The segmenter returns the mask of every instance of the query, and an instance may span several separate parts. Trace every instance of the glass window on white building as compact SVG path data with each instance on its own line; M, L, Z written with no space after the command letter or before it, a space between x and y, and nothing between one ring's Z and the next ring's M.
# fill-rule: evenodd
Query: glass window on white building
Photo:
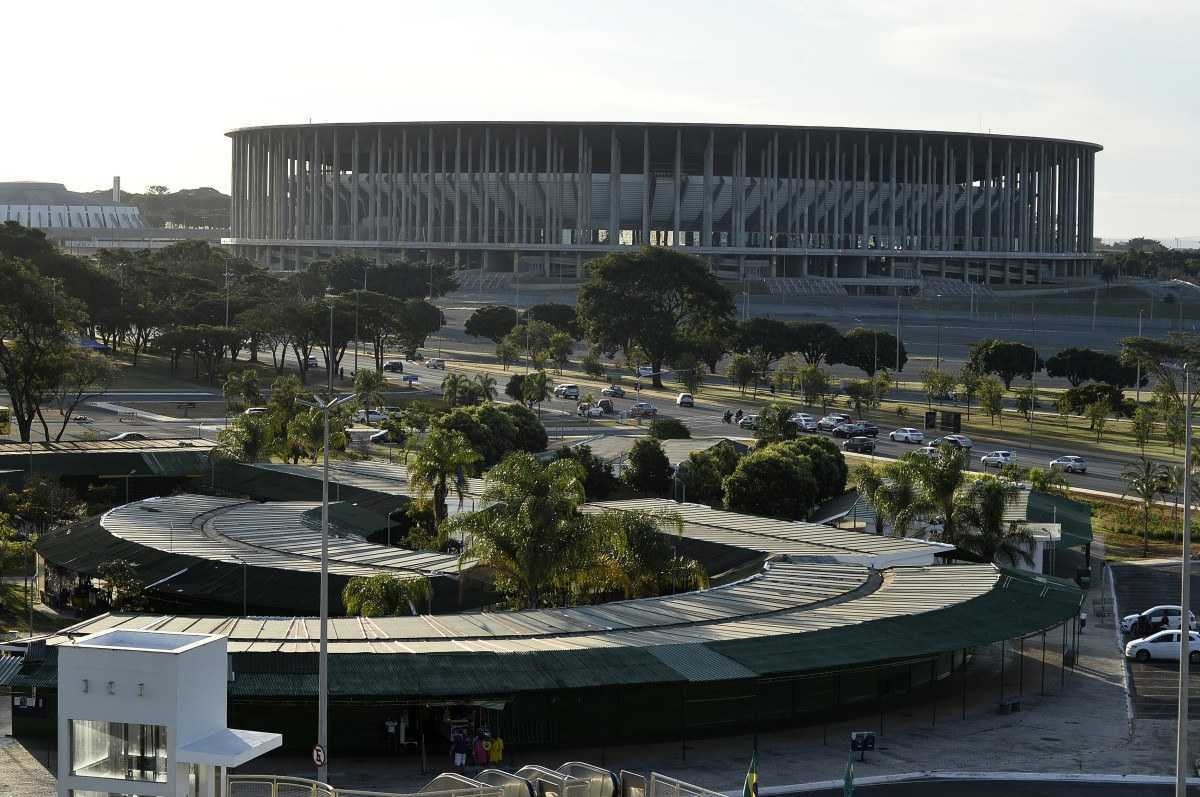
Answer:
M168 782L168 756L166 726L146 725L89 720L71 719L71 775L85 777L113 778L134 781Z

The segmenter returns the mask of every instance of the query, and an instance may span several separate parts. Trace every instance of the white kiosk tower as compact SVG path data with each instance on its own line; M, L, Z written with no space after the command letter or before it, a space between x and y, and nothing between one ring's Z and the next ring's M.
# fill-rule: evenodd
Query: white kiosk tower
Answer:
M222 782L228 770L282 745L279 734L227 728L227 672L226 641L223 636L153 631L113 630L94 634L58 646L58 797L102 797L133 794L149 797L211 797L229 794Z

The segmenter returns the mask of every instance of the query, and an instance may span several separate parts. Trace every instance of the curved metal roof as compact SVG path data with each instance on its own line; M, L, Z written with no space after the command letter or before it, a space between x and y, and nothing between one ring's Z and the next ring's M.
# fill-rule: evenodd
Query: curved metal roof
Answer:
M833 133L963 137L1004 140L1041 142L1082 146L1100 151L1104 148L1098 143L1073 139L984 132L839 126L684 122L595 121L531 120L522 121L454 120L411 120L407 121L377 121L264 125L235 128L227 131L225 136L232 137L237 134L266 131L345 128L384 127L481 127L502 128L506 127L613 128L664 128L787 131Z

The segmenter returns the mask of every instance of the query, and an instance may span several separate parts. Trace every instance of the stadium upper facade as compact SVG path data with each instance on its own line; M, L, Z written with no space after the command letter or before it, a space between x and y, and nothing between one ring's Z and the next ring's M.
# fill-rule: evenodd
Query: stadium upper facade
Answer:
M649 244L676 247L708 259L723 276L821 279L886 288L932 276L985 284L1088 278L1098 257L1092 252L1095 143L1057 139L929 131L734 125L539 122L410 122L256 127L232 130L232 231L227 243L275 268L294 268L310 259L353 250L380 259L421 256L452 259L462 267L572 278L591 257Z

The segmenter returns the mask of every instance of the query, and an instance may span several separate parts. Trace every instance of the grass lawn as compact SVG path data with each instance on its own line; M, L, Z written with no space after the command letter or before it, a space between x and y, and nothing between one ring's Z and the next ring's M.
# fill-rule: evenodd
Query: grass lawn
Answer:
M26 600L26 589L24 583L4 582L0 584L0 632L13 631L24 633L28 632L29 615ZM34 608L34 633L55 631L76 622L76 618L62 617L47 607L37 603Z

